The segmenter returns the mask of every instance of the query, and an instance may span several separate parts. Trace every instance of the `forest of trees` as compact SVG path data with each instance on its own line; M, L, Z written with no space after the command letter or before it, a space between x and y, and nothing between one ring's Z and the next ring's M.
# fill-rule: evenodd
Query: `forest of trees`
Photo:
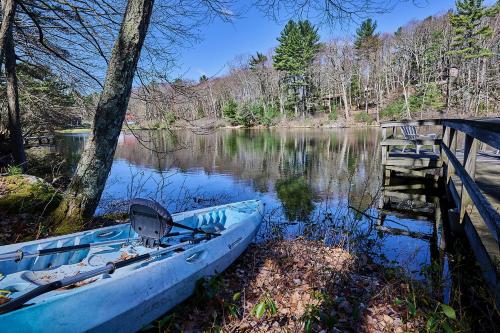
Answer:
M132 98L130 112L155 124L183 119L190 121L204 117L225 119L234 125L275 125L293 118L321 117L344 123L381 121L379 120L439 117L473 117L499 114L499 86L500 68L498 58L500 42L499 34L500 24L499 5L484 7L482 1L465 0L456 2L456 9L443 15L431 16L421 21L410 22L393 33L378 33L376 20L366 19L361 23L352 38L336 39L321 43L317 28L307 20L289 21L277 39L279 43L275 49L265 53L258 52L250 56L238 56L226 76L210 78L203 75L198 82L178 80L170 84L151 84L135 91Z

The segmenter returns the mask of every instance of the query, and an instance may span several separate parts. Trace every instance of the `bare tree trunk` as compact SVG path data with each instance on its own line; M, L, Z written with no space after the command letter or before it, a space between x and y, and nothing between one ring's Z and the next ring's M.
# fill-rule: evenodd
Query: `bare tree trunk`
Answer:
M446 103L445 101L446 106L445 113L449 112L450 106L450 101L451 95L450 97L451 91L451 85L450 66L450 62L448 59L447 66L447 72L446 91Z
M281 117L283 117L285 113L284 98L283 93L281 92L279 92L279 99L280 109L280 113Z
M367 80L364 91L365 93L365 112L368 116L368 93L370 78L370 71L371 69L369 64L368 66L369 70L368 68Z
M411 119L411 114L409 106L409 101L407 89L405 84L403 80L403 85L402 83L403 88L403 92L405 104L406 115L408 119Z
M379 123L380 123L380 106L382 99L382 87L381 78L379 77L377 82L376 89L377 97L376 116L376 122Z
M74 175L62 201L60 205L54 213L52 221L57 225L56 233L65 233L82 229L84 220L92 217L101 197L112 163L118 139L127 108L134 76L141 50L149 24L154 0L129 0L118 37L115 43L109 63L102 94L96 109L92 130Z
M211 102L212 110L212 112L215 118L217 118L218 117L216 108L215 103L212 92L211 86L211 82L208 82L209 90L209 94Z
M403 64L402 77L402 85L404 98L406 114L407 119L411 119L411 114L409 106L409 100L407 88L406 83L406 68Z
M22 133L18 92L18 82L16 72L16 59L13 36L13 28L16 8L16 4L15 0L5 0L3 3L3 21L0 29L1 47L1 55L5 59L6 93L7 97L8 121L9 133L13 156L15 164L25 168L26 158ZM1 67L1 59L0 64Z
M350 103L347 94L347 88L345 83L344 82L343 77L341 82L342 92L342 96L344 107L346 122L349 122L350 120Z

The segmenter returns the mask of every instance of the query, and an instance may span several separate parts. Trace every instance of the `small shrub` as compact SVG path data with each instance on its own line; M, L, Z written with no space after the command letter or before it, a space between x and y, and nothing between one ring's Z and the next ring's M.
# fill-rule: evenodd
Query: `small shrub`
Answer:
M220 293L225 287L224 282L220 276L213 276L209 277L203 278L197 281L194 294L194 298L198 304L203 304L212 301L220 297Z
M176 117L174 113L172 112L167 112L165 115L165 121L168 125L172 125L176 120Z
M317 291L316 291L311 294L313 299L319 301L319 304L308 304L304 313L300 319L304 324L304 331L305 333L320 331L321 328L327 328L329 332L334 326L337 321L337 319L331 311L327 311L327 309L331 309L333 306L333 300L327 295Z
M336 109L334 112L333 108L331 113L329 113L328 118L331 121L336 121L338 118L338 114Z
M365 123L369 125L373 122L373 120L371 116L365 112L360 112L356 114L354 118L356 122L361 123Z
M249 105L249 110L255 119L259 119L259 120L264 117L264 105L259 103L254 103Z
M487 106L485 102L481 101L478 105L477 116L487 116L488 112L488 110Z
M280 114L278 108L274 105L268 105L266 109L265 113L261 120L261 124L266 126L270 126L274 124L275 120L279 117Z
M413 113L424 111L441 111L445 106L443 94L439 88L435 83L430 83L419 89L416 94L409 97L408 101L410 112ZM403 98L399 98L389 104L381 110L380 117L385 119L396 120L404 118L406 115L406 106Z
M238 104L232 99L231 99L223 106L222 111L224 117L230 119L230 120L234 120L236 116L238 107Z
M434 83L430 83L419 89L416 95L410 96L409 103L410 111L413 112L426 111L430 110L435 111L440 111L445 107L444 98L442 93L438 86Z
M203 118L205 115L205 113L203 108L201 105L197 107L197 117L199 118Z
M23 172L22 168L18 166L13 165L9 165L7 168L7 172L9 176L21 175Z
M263 317L267 312L271 317L277 314L277 307L275 302L274 301L270 296L266 295L266 296L261 298L259 302L253 307L252 311L251 311L254 316L259 319Z
M396 120L403 118L404 114L405 104L403 99L399 99L392 102L380 111L380 117L385 119Z
M249 127L255 124L255 122L256 118L252 112L252 105L251 105L247 103L244 103L239 105L237 109L237 113L232 124L244 126L245 127Z

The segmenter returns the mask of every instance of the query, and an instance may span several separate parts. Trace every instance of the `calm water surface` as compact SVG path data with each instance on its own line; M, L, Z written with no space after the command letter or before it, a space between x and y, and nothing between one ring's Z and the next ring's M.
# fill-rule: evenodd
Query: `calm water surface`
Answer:
M347 245L351 239L364 238L363 246L376 244L374 250L410 270L418 278L421 267L428 264L434 246L430 240L433 230L433 221L412 220L403 216L387 216L383 225L400 230L414 232L425 237L417 237L389 234L374 227L380 215L377 207L381 199L382 171L380 160L380 146L381 132L377 129L341 129L321 130L309 129L231 130L226 129L202 134L187 130L177 131L138 131L133 133L121 133L114 161L98 211L103 214L121 200L136 197L150 198L159 201L172 212L255 198L262 200L266 206L266 214L259 238L272 237L293 237L299 235L322 239L328 243L341 242ZM65 135L60 138L57 149L66 155L71 166L75 167L87 135Z

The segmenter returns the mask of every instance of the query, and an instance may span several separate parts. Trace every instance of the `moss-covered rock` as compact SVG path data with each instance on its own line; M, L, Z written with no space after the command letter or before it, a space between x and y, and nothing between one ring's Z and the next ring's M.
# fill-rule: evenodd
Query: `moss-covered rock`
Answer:
M22 175L18 175L4 176L0 177L0 210L6 213L13 214L18 214L27 213L39 215L46 215L56 208L60 202L62 197L60 193L49 184L38 177L20 174Z
M52 152L46 147L33 147L26 150L27 160L26 171L30 174L41 178L59 188L65 188L69 182L71 175L70 169L64 156L60 153Z

